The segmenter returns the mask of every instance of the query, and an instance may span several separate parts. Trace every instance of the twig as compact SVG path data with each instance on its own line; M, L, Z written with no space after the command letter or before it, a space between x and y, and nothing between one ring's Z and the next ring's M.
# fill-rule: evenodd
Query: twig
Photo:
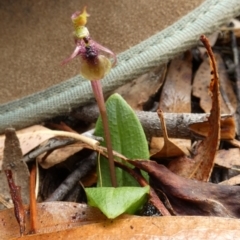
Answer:
M166 124L168 134L170 138L178 138L189 139L193 137L193 133L188 126L194 123L205 122L209 116L209 114L187 113L164 113L164 117ZM163 133L161 125L157 113L151 112L137 111L136 114L142 125L146 135L147 139L151 139L153 137L162 137ZM77 110L71 114L79 119L83 120L87 122L95 122L99 114L98 108L97 108L96 104L92 104ZM226 114L222 114L220 119L232 118L232 115Z
M32 167L30 174L30 233L34 234L35 232L36 234L37 226L37 215L36 198L35 194L36 178L36 166L35 163Z
M72 138L61 138L57 139L55 138L51 138L53 139L49 139L45 144L38 147L28 154L23 157L23 161L27 162L31 161L37 157L41 154L48 151L54 150L61 147L71 144L76 142L76 140Z
M50 196L45 200L46 202L55 201L59 201L63 199L67 194L77 183L83 177L87 174L89 170L91 170L95 165L96 167L96 154L94 153L87 158L82 160L76 170L74 170Z

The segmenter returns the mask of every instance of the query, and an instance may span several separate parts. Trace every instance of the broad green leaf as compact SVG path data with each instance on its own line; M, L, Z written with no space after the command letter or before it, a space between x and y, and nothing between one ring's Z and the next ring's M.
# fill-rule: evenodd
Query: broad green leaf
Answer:
M133 214L142 207L147 200L150 189L149 185L144 187L120 187L116 188L110 187L88 188L84 188L86 192L88 203L91 206L99 208L107 217L111 219L115 218L123 213Z
M109 126L111 134L112 145L114 150L122 154L130 159L149 159L149 153L147 141L142 127L139 121L134 112L131 108L122 97L118 94L114 94L110 96L106 103L107 113L109 122ZM98 168L99 173L101 177L101 183L98 178L98 186L102 186L104 187L111 186L111 182L110 178L108 160L101 156L100 161L100 165ZM140 186L134 178L124 171L115 167L118 186ZM95 129L94 135L104 137L102 122L101 118L99 116ZM148 175L145 173L143 173L144 177L148 180ZM106 146L105 141L101 145ZM132 167L129 163L128 166ZM122 163L126 164L125 162Z

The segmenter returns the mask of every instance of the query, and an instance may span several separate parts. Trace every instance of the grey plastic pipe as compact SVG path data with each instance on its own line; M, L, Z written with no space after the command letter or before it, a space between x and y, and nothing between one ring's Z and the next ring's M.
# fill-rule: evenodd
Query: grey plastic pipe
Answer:
M240 14L240 0L206 0L203 4L171 26L153 36L128 50L118 55L118 64L102 81L104 92L107 93L128 82L142 74L159 65L168 61L181 53L194 46L198 43L200 35L205 34L209 34L217 30L223 24L227 22L232 18ZM68 113L73 109L84 105L93 99L90 83L79 76L77 76L43 91L15 101L0 105L0 134L8 127L13 127L17 129L23 128L31 125L59 115Z

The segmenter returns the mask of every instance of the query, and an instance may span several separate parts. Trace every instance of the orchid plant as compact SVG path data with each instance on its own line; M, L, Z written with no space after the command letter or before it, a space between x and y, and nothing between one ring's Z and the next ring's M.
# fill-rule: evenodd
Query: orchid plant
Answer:
M86 26L87 19L90 15L86 12L86 7L84 7L82 12L78 11L74 13L71 17L74 27L74 38L76 47L71 56L63 61L62 64L66 64L67 63L76 57L79 57L80 61L80 74L85 78L91 81L91 86L97 102L102 120L103 124L105 138L107 147L109 164L111 179L112 186L115 187L117 186L115 171L114 166L114 161L110 134L108 121L106 109L103 94L101 83L101 79L105 76L116 63L116 55L112 51L96 42L90 38L89 32Z

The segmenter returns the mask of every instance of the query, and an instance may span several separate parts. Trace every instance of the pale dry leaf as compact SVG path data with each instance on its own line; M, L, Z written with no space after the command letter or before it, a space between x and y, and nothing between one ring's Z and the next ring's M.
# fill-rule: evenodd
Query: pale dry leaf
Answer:
M153 156L153 154L155 158L159 158L158 157L157 153L163 148L164 144L164 138L160 137L162 138L156 137L152 137L150 144L150 155ZM186 141L186 139L174 138L169 138L171 142L179 148L181 149L181 154L182 156L182 152L186 155L190 154L189 153L190 145L189 141ZM175 149L170 150L172 151L170 155L173 156L178 156L179 152L178 149L176 152Z
M212 77L210 85L210 90L212 94L212 107L210 115L208 119L208 124L201 126L206 129L202 132L206 132L207 127L207 135L205 139L197 145L196 149L196 153L193 159L185 158L179 158L172 161L169 165L170 169L179 175L187 178L191 178L202 181L208 181L214 165L214 161L216 152L219 144L220 134L220 121L219 84L219 79L217 73L215 62L214 58L210 50L210 46L208 46L208 51L211 57L210 61L212 72Z
M114 93L119 93L127 102L134 110L143 110L144 105L148 102L151 97L155 95L161 86L163 82L165 74L166 69L166 65L162 65L156 69L155 70L143 75L136 79L131 82L124 85L115 90Z
M95 140L80 134L69 132L51 130L39 125L34 125L36 126L29 127L16 132L19 140L21 149L23 154L24 155L36 147L40 144L49 139L55 137L66 137L76 139L76 140L84 142L88 144L94 149L96 149L96 146L99 145L99 142ZM5 139L4 135L0 136L0 169L1 171L2 158L3 144Z
M192 68L192 55L187 51L184 55L171 61L166 78L165 84L164 84L161 95L159 103L159 107L163 112L167 113L186 113L191 112L191 90ZM176 138L170 138L169 140L172 142L186 154L188 154L188 150L191 146L191 141L186 139L182 139L180 140ZM155 151L155 153L161 149L161 145L164 145L164 138L157 138L159 139L153 138L150 144L155 144L154 141L158 145ZM168 152L168 156L178 156L180 152L174 152L177 148L171 149L172 153ZM161 157L159 156L155 155L155 157Z
M47 169L59 163L64 161L69 157L83 149L83 147L81 143L76 143L74 144L68 145L64 147L62 147L53 151L49 154L46 155L46 153L40 154L37 158L38 163L44 168Z
M220 131L221 137L221 139L228 140L232 140L234 139L236 134L236 131L235 126L236 128L235 120L233 116L222 116L220 120L221 127ZM205 122L199 122L193 123L188 125L189 129L195 134L199 135L200 136L207 136L210 128L209 122L207 121L203 121Z
M231 169L240 171L240 149L238 148L231 148L227 150L224 149L217 151L215 160L215 164L216 164L219 166L224 167L228 169Z
M240 232L239 226L240 220L235 219L211 217L199 217L195 216L187 217L166 216L162 217L148 217L124 216L113 220L108 220L93 224L86 225L79 227L57 232L53 232L48 234L30 235L31 236L21 238L21 240L31 239L38 240L53 240L62 239L66 240L79 239L84 239L88 240L93 239L113 240L120 239L135 239L144 240L148 239L175 240L190 239L207 240L215 240L238 239Z
M162 148L155 154L152 156L155 158L167 157L180 156L185 155L185 154L184 150L183 150L171 140L168 137L166 126L163 113L161 110L158 110L157 112L162 126L164 143Z
M49 139L49 136L41 136L33 134L37 131L46 130L48 129L40 125L36 125L31 127L30 127L17 131L16 132L17 135L19 140L22 153L24 155L33 149L41 143L47 139ZM0 138L0 170L1 170L3 155L4 142L5 140L5 135L1 135Z
M47 233L56 231L60 231L82 225L87 224L99 222L107 219L97 208L90 207L85 204L74 203L70 202L48 202L46 203L37 203L37 233ZM0 240L7 240L11 238L19 236L19 227L15 218L13 209L7 209L0 212ZM29 232L30 228L29 223L29 214L28 212L26 222L27 220L26 232Z
M210 43L210 46L214 46L217 40L219 35L219 31L217 31L213 33L208 36L208 39ZM206 54L206 48L204 47L199 46L198 49L200 53L200 55L203 59L204 54Z
M227 185L231 186L238 185L240 184L240 175L238 175L233 177L232 177L227 180L220 182L219 184L223 185Z
M240 141L239 141L236 139L232 139L225 141L227 142L233 146L239 148L240 148Z
M232 19L231 22L233 24L233 28L232 29L234 33L234 35L237 37L235 38L239 38L240 36L240 21L237 19Z
M196 97L200 98L200 105L203 110L207 113L210 112L212 104L211 101L211 97L209 94L209 80L211 76L210 73L211 71L208 58L205 58L203 62L200 66L194 78L193 87L193 95ZM219 74L221 93L220 97L221 109L221 113L230 114L231 114L235 113L237 105L237 99L235 94L233 90L233 87L230 80L228 78L224 64L220 54L216 53L215 52L215 56L217 64L219 70Z
M159 107L163 112L180 113L186 113L191 112L191 94L192 64L192 58L190 53L186 52L184 56L172 60L166 76L166 80L163 87L159 103Z

